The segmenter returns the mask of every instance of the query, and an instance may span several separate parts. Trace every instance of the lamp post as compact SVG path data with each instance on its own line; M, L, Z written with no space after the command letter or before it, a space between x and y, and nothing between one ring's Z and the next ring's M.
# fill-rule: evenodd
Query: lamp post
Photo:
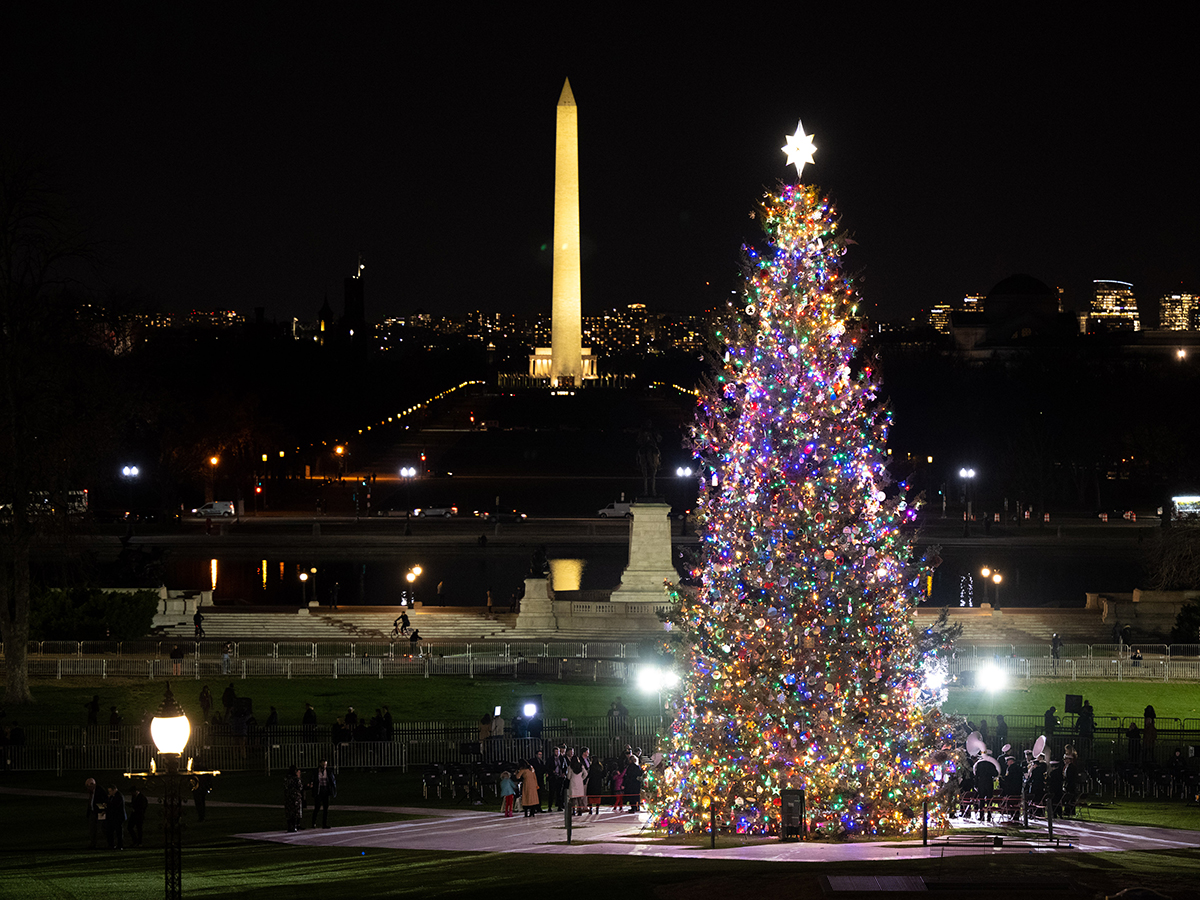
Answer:
M981 570L981 575L985 580L991 580L994 585L994 609L1000 609L999 597L1000 585L1003 579L1000 572L985 565Z
M190 736L190 723L175 699L168 682L162 703L150 726L151 736L159 755L164 756L164 768L160 774L152 758L150 772L124 772L126 778L162 778L164 785L164 883L166 900L178 900L182 895L181 868L181 818L182 808L180 782L183 776L192 774L219 775L219 771L193 772L190 758L184 771L180 769L181 758Z
M137 466L126 465L122 469L122 476L127 486L127 505L126 518L128 525L128 531L132 534L133 513L132 492L134 482L139 474L139 470Z
M977 472L973 468L965 467L960 469L959 476L964 480L964 494L966 502L966 509L964 515L964 537L970 537L970 524L972 512L972 499L971 486Z
M215 468L219 461L218 457L215 455L209 458L210 467L209 476L209 495L207 499L209 503L215 500Z
M408 604L409 608L415 608L416 593L415 592L415 583L418 577L422 574L423 570L420 565L415 565L405 574L405 579L410 587L411 591Z

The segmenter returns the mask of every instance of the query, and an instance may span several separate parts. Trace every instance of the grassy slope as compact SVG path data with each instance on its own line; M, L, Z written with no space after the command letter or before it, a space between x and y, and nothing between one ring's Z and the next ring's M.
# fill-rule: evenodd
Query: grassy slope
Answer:
M542 694L547 718L605 715L612 700L619 696L633 715L653 714L656 700L641 694L632 686L625 687L551 682L534 683L508 680L471 680L464 677L421 678L412 675L384 679L368 678L249 679L233 681L236 693L253 698L255 714L262 722L273 704L279 711L281 724L300 724L304 701L313 703L320 723L329 724L353 705L360 716L370 717L377 706L388 704L395 720L416 721L477 720L496 705L502 705L505 718L511 718L518 699L529 694ZM101 722L107 722L108 706L117 705L127 724L137 723L143 711L156 712L166 686L162 681L106 679L84 687L77 682L45 682L34 685L35 705L9 712L9 722L16 718L23 724L85 724L84 704L98 693L102 706ZM172 688L191 721L200 719L199 690L208 683L218 710L221 694L230 680L194 681L173 681Z
M313 702L320 722L329 723L352 705L369 717L378 705L388 704L396 721L474 720L500 703L509 718L519 697L540 692L548 718L604 715L615 696L620 696L633 715L653 714L656 702L633 687L549 682L534 683L505 680L470 680L464 677L424 678L405 676L381 680L371 678L234 680L235 691L253 698L257 715L263 719L272 703L279 709L282 724L299 724L304 701ZM1021 683L997 693L974 689L952 689L944 709L966 715L1040 715L1052 704L1063 710L1065 693L1081 693L1092 703L1099 716L1140 716L1147 702L1154 705L1160 718L1200 718L1200 685L1178 683L1084 682L1050 681ZM106 718L108 705L117 705L128 723L137 722L143 710L156 711L165 687L161 681L107 679L85 687L76 682L46 682L35 685L36 705L8 714L24 724L82 724L87 719L83 705L98 692ZM185 680L172 685L189 718L198 719L200 682ZM229 681L207 681L219 707L219 696Z

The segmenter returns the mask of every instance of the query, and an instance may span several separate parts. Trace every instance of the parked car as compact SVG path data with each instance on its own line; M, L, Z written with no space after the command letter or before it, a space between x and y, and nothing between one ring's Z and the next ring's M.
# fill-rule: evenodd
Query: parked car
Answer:
M443 507L432 507L416 508L412 510L412 515L419 518L434 517L439 517L450 518L458 515L458 507L454 506L447 506Z
M231 517L236 513L233 501L214 501L192 510L192 515L200 517Z
M603 518L618 517L630 517L632 514L630 508L631 504L627 502L613 502L606 507L599 510L598 515Z

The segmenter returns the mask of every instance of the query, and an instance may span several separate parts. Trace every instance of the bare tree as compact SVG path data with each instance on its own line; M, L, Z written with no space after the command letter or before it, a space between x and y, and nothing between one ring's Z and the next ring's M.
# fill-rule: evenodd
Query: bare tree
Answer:
M77 232L69 226L58 197L50 190L45 168L0 149L0 504L5 504L0 519L0 636L3 640L6 678L5 704L14 705L31 702L27 660L31 583L31 555L37 542L54 527L54 516L46 513L46 507L55 507L64 516L69 473L83 451L77 429L73 437L69 418L90 391L79 391L79 367L61 365L70 354L70 318L53 298L63 287L69 268L88 257L87 248Z

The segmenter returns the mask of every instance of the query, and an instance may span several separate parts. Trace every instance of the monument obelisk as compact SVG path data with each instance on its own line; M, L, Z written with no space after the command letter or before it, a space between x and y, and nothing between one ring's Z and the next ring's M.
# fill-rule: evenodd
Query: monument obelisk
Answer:
M557 105L556 128L556 151L553 250L551 365L551 385L581 385L583 375L581 321L581 283L577 107L567 78Z

